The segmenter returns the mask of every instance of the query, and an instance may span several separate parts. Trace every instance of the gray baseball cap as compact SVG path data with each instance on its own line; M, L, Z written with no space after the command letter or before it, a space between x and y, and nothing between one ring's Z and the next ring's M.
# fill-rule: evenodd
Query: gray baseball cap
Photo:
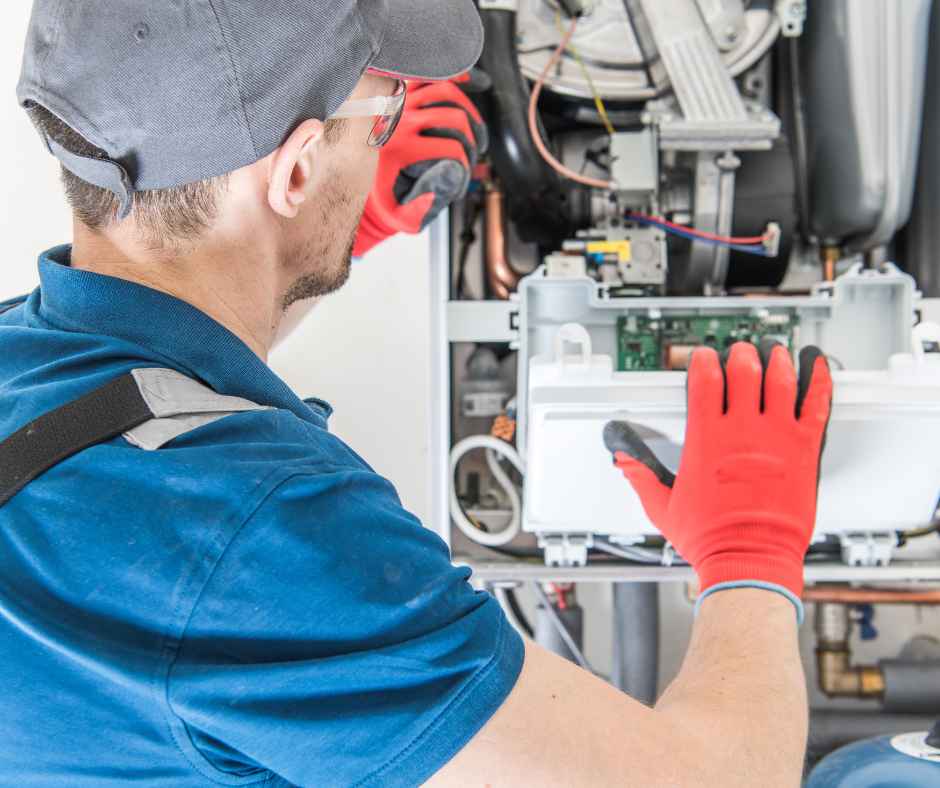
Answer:
M111 190L120 198L122 218L130 211L132 192L177 186L224 174L260 160L277 148L300 122L313 118L325 120L348 98L366 69L406 78L446 79L467 71L479 58L483 40L482 24L473 0L34 0L17 95L22 106L41 105L107 154L105 158L79 156L46 137L47 147L69 170L87 182Z

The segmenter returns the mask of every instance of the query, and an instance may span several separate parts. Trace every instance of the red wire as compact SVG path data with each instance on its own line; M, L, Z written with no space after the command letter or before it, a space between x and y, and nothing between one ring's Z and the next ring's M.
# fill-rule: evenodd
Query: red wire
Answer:
M718 235L703 231L687 226L672 222L664 218L649 215L636 212L631 212L632 215L644 220L658 223L695 235L699 237L724 243L739 245L764 244L765 239L765 235L751 237L739 237Z
M559 585L552 583L551 587L553 591L558 597L558 606L560 610L565 610L567 607L567 602L565 594L566 593Z

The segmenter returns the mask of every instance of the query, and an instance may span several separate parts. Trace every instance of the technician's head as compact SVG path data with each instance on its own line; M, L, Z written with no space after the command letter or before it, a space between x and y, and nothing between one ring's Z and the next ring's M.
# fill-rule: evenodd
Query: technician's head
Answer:
M58 0L35 0L17 95L62 167L67 196L80 230L102 235L122 251L146 250L171 259L203 247L265 249L283 276L285 303L330 292L343 284L348 274L351 246L374 176L380 148L394 128L403 100L404 78L445 79L469 69L480 52L483 34L473 0L180 0L173 2L90 0L63 3Z

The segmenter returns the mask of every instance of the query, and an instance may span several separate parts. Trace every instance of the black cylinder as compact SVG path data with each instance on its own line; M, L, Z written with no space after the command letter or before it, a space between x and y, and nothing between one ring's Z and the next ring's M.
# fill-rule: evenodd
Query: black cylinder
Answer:
M659 586L655 583L614 583L613 589L614 629L613 647L614 651L611 681L614 685L642 703L652 706L657 696L659 649Z
M746 151L737 153L742 163L736 177L732 235L737 236L755 236L763 234L769 220L775 220L781 226L781 242L778 256L774 258L761 257L734 250L730 251L727 288L778 287L785 277L798 222L798 217L794 168L789 141L781 136L770 151Z
M932 718L924 715L883 713L878 711L856 711L821 709L812 709L810 716L810 723L807 753L809 759L812 763L837 748L858 740L884 735L890 735L927 729L931 726Z
M927 661L881 660L880 666L884 676L885 687L883 699L883 708L889 712L918 713L940 716L940 661L932 660Z

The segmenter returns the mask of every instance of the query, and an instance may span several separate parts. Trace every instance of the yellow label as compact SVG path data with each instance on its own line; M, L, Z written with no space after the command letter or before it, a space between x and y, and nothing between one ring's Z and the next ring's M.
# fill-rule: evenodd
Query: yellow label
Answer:
M622 240L618 241L605 241L587 242L587 254L617 254L619 262L623 263L630 262L631 258L631 245L629 240Z

